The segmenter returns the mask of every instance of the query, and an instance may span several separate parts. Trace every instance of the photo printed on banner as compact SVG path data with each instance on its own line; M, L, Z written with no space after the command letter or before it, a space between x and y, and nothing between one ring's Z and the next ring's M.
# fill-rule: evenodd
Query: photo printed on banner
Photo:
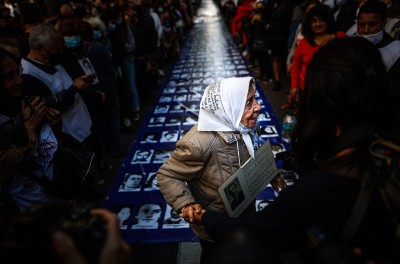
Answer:
M151 172L153 173L148 173L148 174L145 186L144 191L159 191L159 189L157 181L157 176L156 172Z
M134 220L134 224L132 225L132 229L157 229L159 226L160 218L162 211L161 205L157 203L147 203L139 206L138 212Z
M154 112L154 114L163 114L168 113L170 106L165 104L158 104L160 105L156 105Z
M156 150L155 153L153 163L159 163L157 164L163 163L168 159L172 152L172 150Z
M166 120L166 117L164 116L156 116L158 117L154 117L150 118L149 123L148 121L148 126L150 127L154 127L163 126Z
M263 126L261 127L261 131L260 136L263 137L278 137L279 135L275 126L276 125L266 125L268 126Z
M132 214L134 207L133 203L129 205L123 205L113 206L111 209L111 210L117 217L119 221L119 229L122 230L127 230L129 225L131 224Z
M169 142L167 143L174 142L178 141L178 137L179 131L177 130L169 130L167 131L163 131L161 137L160 142L162 143Z
M198 118L195 116L186 116L184 119L183 125L188 125L192 126L198 122Z
M145 177L141 174L127 173L125 173L124 179L120 186L118 191L121 192L137 192L141 190L141 186L143 182L144 178Z
M146 164L150 163L154 150L152 149L148 149L144 150L137 150L134 155L133 159L131 160L131 164L139 164L141 163Z
M173 116L166 118L165 125L168 126L180 126L181 124L181 120L180 116Z
M160 132L145 132L142 137L140 143L144 144L149 143L157 143L159 141L160 137Z
M165 208L165 216L162 229L167 229L184 228L188 228L189 227L189 223L185 222L174 209L167 204Z
M184 104L180 103L175 103L171 105L169 112L172 113L179 113L184 112L184 108L185 108Z

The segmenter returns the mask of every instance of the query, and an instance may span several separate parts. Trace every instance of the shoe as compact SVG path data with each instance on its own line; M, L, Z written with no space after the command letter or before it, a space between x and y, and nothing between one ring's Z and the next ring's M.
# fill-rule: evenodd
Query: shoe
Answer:
M134 121L138 121L140 118L138 110L137 112L134 112L133 115L133 119Z
M282 86L281 88L281 82L279 81L275 81L275 82L272 89L273 91L277 91L281 90Z

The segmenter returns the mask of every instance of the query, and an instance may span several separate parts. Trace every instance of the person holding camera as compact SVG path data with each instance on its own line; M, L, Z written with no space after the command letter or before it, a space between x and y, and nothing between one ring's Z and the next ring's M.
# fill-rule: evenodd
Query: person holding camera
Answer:
M300 250L306 263L400 263L396 258L395 235L390 215L379 192L375 169L369 149L371 142L376 140L376 136L384 136L396 143L400 141L399 135L400 113L398 103L400 99L398 90L391 84L379 52L371 43L361 37L334 39L318 50L314 55L308 66L305 82L305 89L298 106L298 121L293 134L293 142L294 162L302 168L302 175L298 181L284 191L270 204L262 210L246 218L233 218L208 210L195 215L196 221L204 225L207 234L215 240L221 242L231 232L239 228L246 228L257 232L261 240L268 243L279 252L290 250ZM372 189L372 194L368 203L362 200L366 210L360 223L354 229L354 220L350 216L359 213L358 198L361 188Z
M2 202L16 214L35 204L41 204L57 199L46 194L40 185L30 178L20 173L21 161L33 155L37 149L38 141L38 131L45 120L53 126L58 124L60 120L60 113L57 109L46 108L45 104L41 98L36 97L29 103L21 99L21 90L23 83L20 73L20 68L14 55L0 48L0 157L0 185Z
M122 239L119 230L118 218L113 213L108 210L100 208L91 209L91 215L93 216L98 215L104 222L106 235L104 243L99 253L99 258L97 263L102 264L112 264L116 263L121 264L126 264L130 263L131 254L129 245ZM85 259L78 249L75 242L70 235L64 231L58 230L52 235L52 242L53 248L58 257L62 260L64 264L82 264L87 263Z

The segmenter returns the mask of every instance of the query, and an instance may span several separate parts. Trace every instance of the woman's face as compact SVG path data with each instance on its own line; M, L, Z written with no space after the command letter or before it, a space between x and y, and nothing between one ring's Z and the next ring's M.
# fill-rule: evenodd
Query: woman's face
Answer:
M319 35L324 34L327 30L327 23L320 18L322 17L314 16L313 17L311 23L311 28L312 30L315 35Z
M21 88L23 83L20 74L20 67L16 64L14 60L9 57L5 57L0 63L1 68L3 72L3 83L6 93L12 97L17 97L21 96Z
M257 101L255 97L255 89L251 88L250 87L247 97L244 111L241 119L241 123L245 126L249 128L252 128L256 126L258 116L261 109L260 105Z

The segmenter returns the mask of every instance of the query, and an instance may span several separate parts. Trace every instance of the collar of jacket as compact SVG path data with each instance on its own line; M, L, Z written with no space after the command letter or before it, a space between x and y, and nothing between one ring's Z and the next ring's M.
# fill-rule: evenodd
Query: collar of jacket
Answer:
M242 137L238 136L235 136L233 131L217 131L218 135L226 142L229 144L231 144L237 141Z

